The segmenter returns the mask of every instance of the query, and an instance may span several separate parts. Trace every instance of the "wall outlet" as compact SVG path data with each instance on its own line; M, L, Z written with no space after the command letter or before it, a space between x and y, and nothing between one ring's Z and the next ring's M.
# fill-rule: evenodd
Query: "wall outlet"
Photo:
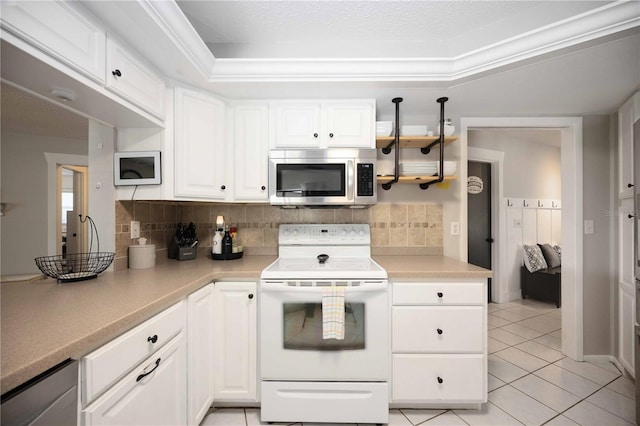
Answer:
M140 237L140 222L138 221L131 221L130 225L131 239L141 238Z
M594 234L594 221L592 220L584 220L584 233L585 235L589 235Z
M451 235L460 235L460 223L458 222L451 222Z

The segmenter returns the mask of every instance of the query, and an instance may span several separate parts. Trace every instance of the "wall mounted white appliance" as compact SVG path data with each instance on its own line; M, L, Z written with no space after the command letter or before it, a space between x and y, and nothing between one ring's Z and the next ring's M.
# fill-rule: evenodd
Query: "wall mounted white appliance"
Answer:
M390 333L387 272L370 257L370 225L332 225L281 225L279 231L279 258L262 272L259 291L260 299L261 417L262 422L311 422L388 423L388 385L390 354ZM344 287L344 339L323 339L323 314L322 307L323 289L332 286Z
M118 152L114 153L114 185L119 186L130 185L128 186L143 185L154 185L161 184L162 180L161 167L161 155L160 151L137 151L133 152Z
M272 205L287 207L346 207L357 208L368 207L377 202L376 173L376 149L351 149L335 148L337 149L271 150L269 157L269 200Z

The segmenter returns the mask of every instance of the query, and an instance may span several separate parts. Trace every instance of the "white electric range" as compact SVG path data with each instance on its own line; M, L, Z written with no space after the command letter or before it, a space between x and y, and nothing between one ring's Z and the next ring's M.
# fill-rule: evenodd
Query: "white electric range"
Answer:
M369 225L359 224L281 225L279 231L279 258L262 272L260 286L261 420L267 422L317 422L388 423L388 386L390 355L390 333L387 272L371 258ZM328 338L323 333L323 324L329 320L323 309L323 298L327 296L327 289L337 287L345 306L340 305L341 321L344 335L339 338Z

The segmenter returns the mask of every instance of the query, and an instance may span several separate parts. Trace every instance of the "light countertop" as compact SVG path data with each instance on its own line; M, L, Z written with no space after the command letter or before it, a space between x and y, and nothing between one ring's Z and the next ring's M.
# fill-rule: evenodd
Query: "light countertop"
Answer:
M257 281L262 270L275 260L276 256L246 256L241 259L229 261L213 261L204 255L195 260L182 261L159 259L155 268L140 270L129 269L116 272L104 272L96 279L71 283L58 283L50 278L36 281L4 282L0 285L1 299L1 373L0 392L4 393L69 358L77 359L175 303L209 282L222 279L232 281L248 280ZM388 271L389 279L446 278L485 278L491 276L491 271L441 256L374 256L375 260Z

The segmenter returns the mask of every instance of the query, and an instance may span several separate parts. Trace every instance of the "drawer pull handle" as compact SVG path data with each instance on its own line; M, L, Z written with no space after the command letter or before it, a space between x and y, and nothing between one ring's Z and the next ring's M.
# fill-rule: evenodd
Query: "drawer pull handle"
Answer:
M161 360L161 358L159 358L155 361L155 365L153 369L148 372L143 373L138 376L136 380L137 383L145 377L152 373L157 369L160 364Z
M443 379L441 377L437 377L437 380L439 384L442 384L443 383Z
M438 327L437 332L440 336L441 335L443 334L443 330L439 328Z
M112 71L112 75L116 77L121 77L122 75L121 71L118 69L114 69L116 70Z
M442 292L438 292L437 294L438 298L442 298L443 297L443 293Z
M156 335L152 335L154 336L148 337L147 341L152 343L155 344L158 340L158 336Z

